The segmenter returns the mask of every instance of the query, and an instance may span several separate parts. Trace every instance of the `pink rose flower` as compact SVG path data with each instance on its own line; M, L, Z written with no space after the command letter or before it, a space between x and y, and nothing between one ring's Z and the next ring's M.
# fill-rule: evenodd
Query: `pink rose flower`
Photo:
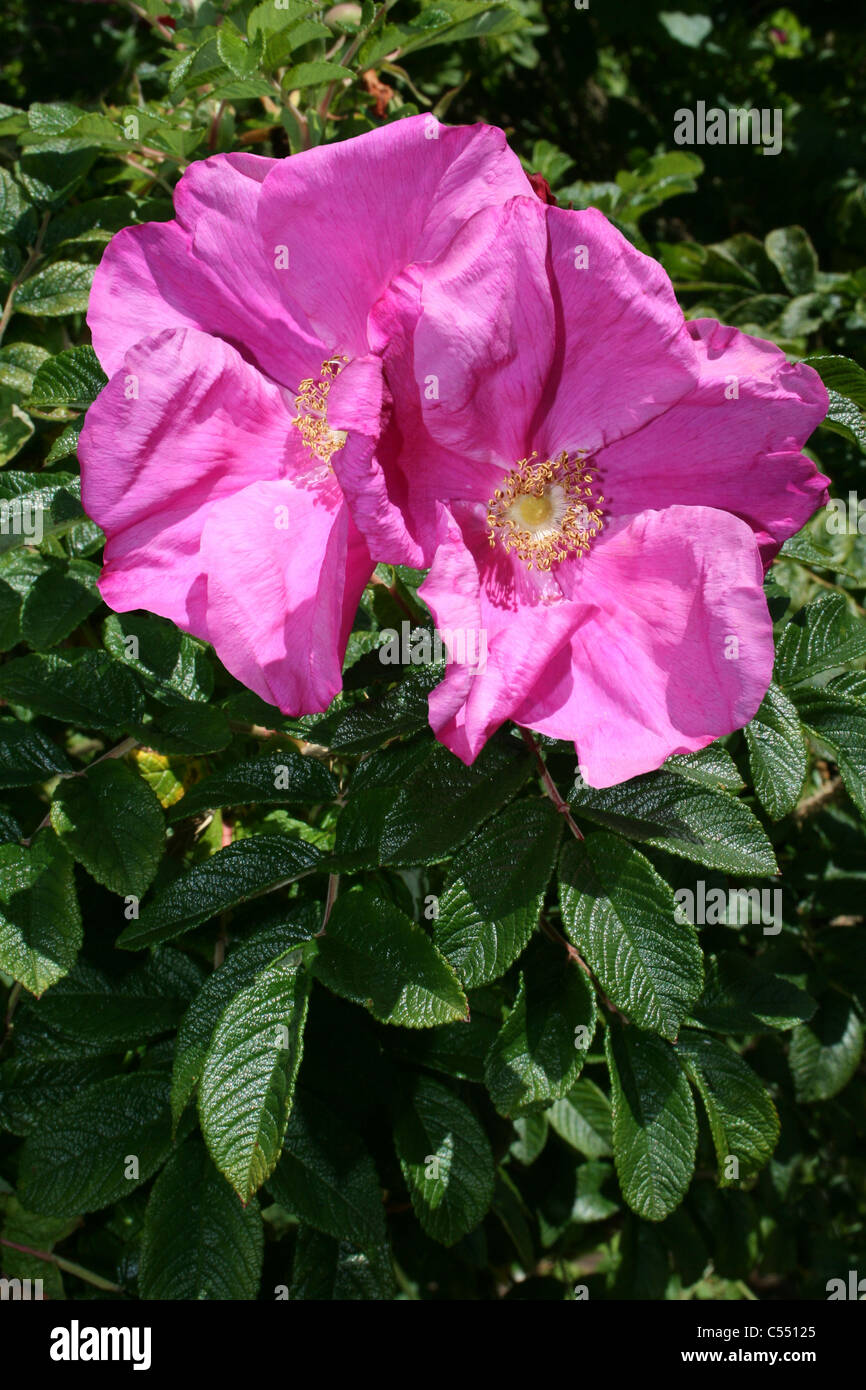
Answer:
M374 558L432 567L420 591L442 633L486 635L486 663L454 662L430 698L430 722L438 738L468 763L505 719L574 744L587 783L602 788L658 767L670 755L694 751L750 721L768 688L773 664L772 630L762 584L766 564L826 498L826 481L800 449L827 410L827 393L815 371L790 365L777 347L706 319L686 323L664 269L638 251L595 210L571 213L523 196L479 213L424 272L412 266L395 279L374 312L371 341L381 349L394 410L376 456L345 451L336 462L337 474Z
M80 444L84 506L107 534L101 594L116 611L145 608L211 642L226 667L246 685L290 715L323 710L339 689L346 641L373 563L334 478L333 461L342 452L356 469L368 468L379 438L383 401L381 363L368 344L367 317L389 283L411 263L440 255L464 221L479 209L528 191L528 181L500 131L481 126L448 129L421 115L344 142L278 161L239 153L192 164L175 191L176 220L125 229L112 240L95 276L88 319L96 351L111 380L88 413Z

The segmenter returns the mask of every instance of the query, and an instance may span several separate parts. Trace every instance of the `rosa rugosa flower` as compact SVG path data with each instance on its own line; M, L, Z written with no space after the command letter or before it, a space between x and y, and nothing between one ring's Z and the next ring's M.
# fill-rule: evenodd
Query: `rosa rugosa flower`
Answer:
M597 211L569 212L521 197L478 214L422 276L413 267L395 281L374 313L395 408L376 458L344 454L336 470L374 558L432 567L420 591L448 648L487 652L484 663L455 660L430 698L430 721L439 739L468 763L506 718L550 736L574 741L585 781L600 788L656 768L670 755L694 751L749 721L767 691L773 664L772 630L762 585L765 565L824 499L826 482L800 448L827 411L826 390L810 367L789 365L778 348L707 319L686 323L663 268L633 248Z
M333 475L334 456L344 452L356 468L366 466L377 444L382 410L381 364L367 343L367 315L390 281L410 263L438 255L469 216L530 187L501 132L482 126L449 129L422 115L344 142L277 161L246 154L216 156L191 166L176 188L176 220L125 229L112 240L96 273L88 318L96 351L111 380L90 410L81 439L84 506L108 536L100 592L118 612L143 607L210 641L229 671L287 714L322 710L340 687L342 657L359 598L374 566Z

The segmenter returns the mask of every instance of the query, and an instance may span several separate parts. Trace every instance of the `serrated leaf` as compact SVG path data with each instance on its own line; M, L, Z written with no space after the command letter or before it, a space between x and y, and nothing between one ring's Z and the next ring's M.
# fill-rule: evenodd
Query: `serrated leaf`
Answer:
M521 748L489 742L472 765L468 767L439 743L425 739L384 752L360 764L349 790L349 798L337 824L335 851L351 867L431 864L445 859L512 796L530 772L530 761Z
M63 350L40 366L36 374L30 394L29 405L42 408L69 408L83 410L94 401L108 380L92 347L87 344Z
M577 1080L595 1030L595 996L585 974L576 965L550 950L529 952L520 979L517 998L486 1058L485 1082L498 1113L507 1116L542 1106L567 1094Z
M622 835L711 868L746 876L776 874L777 867L772 847L759 821L740 798L699 784L692 779L663 769L604 790L588 788L579 777L569 799L579 821L583 815Z
M567 1096L559 1100L546 1112L551 1126L559 1136L575 1149L590 1159L604 1158L612 1154L613 1137L611 1104L608 1098L595 1083L586 1078L581 1078L571 1089Z
M677 1053L689 1076L702 1098L709 1122L718 1161L720 1186L732 1186L754 1175L769 1161L779 1136L779 1119L771 1097L755 1073L729 1046L710 1036L685 1031L677 1045ZM730 1163L731 1158L737 1160L736 1170Z
M20 1044L30 1056L68 1059L123 1053L175 1028L203 978L200 967L189 957L169 947L159 948L145 963L120 976L107 974L82 960L37 1003L19 1010L17 1032Z
M62 1217L98 1210L126 1197L156 1172L171 1150L171 1133L167 1078L155 1072L141 1071L95 1083L57 1108L25 1141L20 1160L20 1193L22 1201L35 1212Z
M313 968L315 976L337 994L367 1008L380 1022L413 1028L426 1028L468 1017L468 1004L454 970L438 951L422 928L376 891L362 888L339 897L329 919Z
M148 722L136 730L142 742L169 756L201 757L221 751L231 743L231 729L225 714L219 708L192 701L167 705L159 709Z
M697 1118L689 1083L671 1044L650 1034L610 1024L606 1039L606 1054L611 1075L613 1120L613 1144L616 1172L627 1204L644 1220L661 1221L678 1206L688 1189L694 1168L698 1134Z
M784 686L797 684L822 671L836 667L866 655L866 623L854 613L844 596L838 592L821 595L799 610L784 629L776 654L776 678Z
M813 1015L816 1005L811 996L788 981L733 951L706 958L704 992L692 1011L694 1021L713 1031L734 1034L760 1033L773 1029L790 1029Z
M130 923L117 940L120 949L135 950L172 938L243 902L294 881L315 867L322 856L314 847L302 841L274 835L261 835L233 843L189 870L160 892L145 906L138 921Z
M232 998L217 1022L203 1064L199 1088L199 1116L204 1138L214 1162L244 1202L249 1199L269 1176L279 1157L302 1053L302 1041L311 981L299 949L267 965L255 980Z
M68 852L82 864L96 880L112 892L125 896L142 897L155 876L164 848L165 825L162 809L156 796L141 777L119 760L106 759L93 764L83 776L68 779L58 787L50 808L51 824Z
M146 1211L142 1235L139 1289L142 1298L150 1300L254 1300L258 1292L263 1254L263 1234L260 1210L255 1200L243 1205L214 1165L205 1148L196 1137L191 1137L173 1154L155 1182Z
M65 976L74 964L83 939L81 917L76 896L71 860L50 829L44 829L35 837L31 848L13 844L0 844L0 968L36 996Z
M0 788L24 787L60 775L71 773L74 769L62 749L37 727L25 724L13 719L1 718L0 723Z
M20 615L21 635L28 644L38 651L46 651L67 637L99 606L101 600L97 585L100 571L98 567L83 559L73 559L49 569L35 580L23 602Z
M561 834L562 819L548 800L522 801L505 809L471 840L455 860L446 890L440 898L434 933L435 944L450 961L466 988L473 988L500 977L525 948L537 924Z
M165 619L143 612L109 614L103 626L103 638L106 649L118 660L125 662L142 677L150 690L160 698L182 704L189 701L206 703L213 695L214 677L213 668L203 643L181 631Z
M358 1136L324 1104L307 1093L299 1093L290 1117L280 1161L268 1180L268 1188L275 1200L302 1221L339 1240L348 1240L362 1249L381 1246L385 1239L385 1224L379 1180L372 1159Z
M415 1083L412 1096L399 1113L394 1128L395 1145L415 1213L427 1234L444 1246L453 1245L481 1222L492 1202L494 1189L494 1163L487 1136L470 1108L446 1087L421 1075Z
M800 687L794 693L798 713L804 724L832 752L848 792L861 814L866 818L866 673L856 672L838 678L822 688Z
M256 931L252 936L231 950L223 964L208 977L183 1018L176 1039L171 1101L174 1120L177 1123L200 1077L213 1034L222 1012L236 995L253 983L262 970L294 947L310 939L319 927L320 913L317 906L306 904L292 904L272 922Z
M822 999L817 1013L811 1021L796 1028L792 1035L789 1053L789 1062L797 1099L804 1102L827 1100L839 1093L849 1082L858 1068L864 1049L864 1028L862 1020L853 1005L839 995L830 995Z
M0 1125L11 1134L24 1136L40 1123L44 1116L51 1116L56 1108L70 1097L97 1081L105 1079L117 1069L118 1061L110 1058L94 1058L81 1061L45 1060L33 1059L28 1056L16 1056L0 1064ZM51 999L50 993L44 998Z
M745 730L754 786L764 808L774 820L780 819L793 809L799 799L808 766L807 748L799 716L795 707L779 686L773 683L754 717Z
M8 524L0 533L0 553L25 546L41 544L43 540L69 527L84 517L80 499L80 481L68 473L54 473L50 483L39 485L39 474L9 470L0 475L0 500L6 504L5 511L14 524ZM42 556L32 558L43 561L42 570L47 569Z
M15 292L13 302L15 310L29 315L43 317L55 317L86 311L94 270L93 266L72 261L58 261L23 282Z
M389 1251L384 1245L364 1251L347 1241L338 1240L303 1224L296 1240L289 1297L293 1301L378 1301L394 1299L396 1288Z
M111 730L134 722L141 708L142 696L133 676L104 653L93 651L78 651L67 653L53 652L16 658L6 663L0 670L0 696L13 704L23 705L37 713L67 723L100 730Z
M641 853L614 835L595 832L582 842L568 841L560 859L560 903L563 926L615 1006L639 1027L675 1039L681 1023L700 994L703 982L702 955L695 928L675 915L673 892Z
M325 765L314 758L302 755L290 749L283 749L232 763L192 787L173 809L169 817L171 823L206 810L247 805L325 803L335 800L339 790L338 781Z

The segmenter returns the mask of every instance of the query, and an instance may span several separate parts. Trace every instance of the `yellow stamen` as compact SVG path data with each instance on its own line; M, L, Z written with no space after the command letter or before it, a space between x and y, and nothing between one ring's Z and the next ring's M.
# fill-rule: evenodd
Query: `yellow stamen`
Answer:
M570 557L584 555L603 524L601 505L604 499L595 489L594 473L585 464L586 454L581 451L573 454L563 451L553 460L538 462L536 451L527 459L520 460L488 503L488 537L492 547L499 541L507 552L514 551L530 570L549 571L552 565Z
M295 403L298 413L293 423L300 431L303 444L317 459L326 464L330 464L333 454L343 447L347 437L346 432L332 429L327 423L327 400L331 385L348 358L334 357L323 363L318 378L308 378L301 381Z

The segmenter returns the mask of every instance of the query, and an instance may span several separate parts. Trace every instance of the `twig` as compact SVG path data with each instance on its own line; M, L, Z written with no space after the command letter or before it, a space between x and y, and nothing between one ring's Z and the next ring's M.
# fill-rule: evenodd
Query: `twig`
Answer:
M139 745L139 740L128 736L112 749L102 754L85 768L68 773L61 774L58 780L67 780L74 777L86 776L90 769L97 763L108 759L124 757L128 752ZM20 843L28 848L37 834L50 823L50 808L30 837L22 839Z
M80 1265L52 1252L40 1250L0 1237L0 1245L52 1264L62 1270L103 1291L121 1294L127 1292L124 1288L88 1270Z
M35 242L29 253L28 258L20 272L12 280L0 318L0 342L1 344L10 320L14 311L14 298L21 285L28 277L31 271L41 257L42 244L49 220L49 214L45 213Z
M541 753L540 746L527 729L521 729L522 738L532 752L537 762L546 793L557 809L563 816L572 834L580 841L584 839L583 835L573 818L569 807L562 797L551 776Z

